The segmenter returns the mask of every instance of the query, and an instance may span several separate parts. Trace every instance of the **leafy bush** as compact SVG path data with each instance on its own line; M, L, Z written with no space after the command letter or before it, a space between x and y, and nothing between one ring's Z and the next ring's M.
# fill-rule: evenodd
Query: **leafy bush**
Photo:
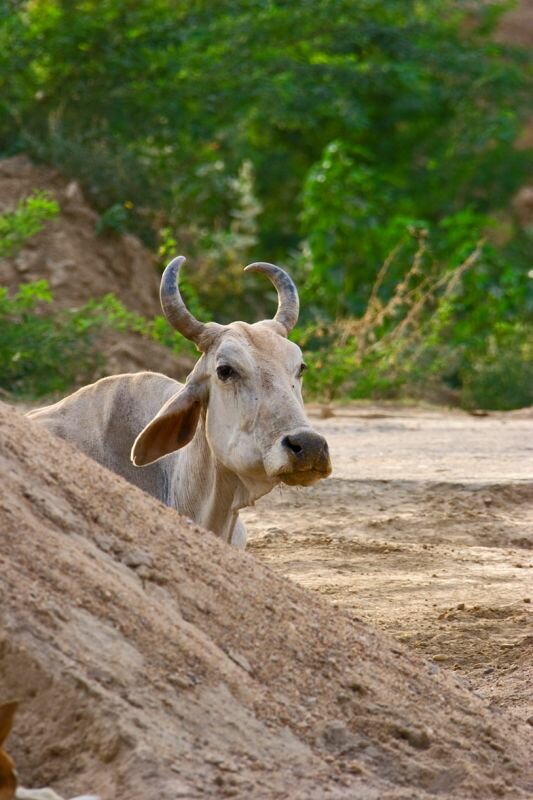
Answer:
M275 306L275 301L270 299L269 284L264 279L255 281L253 276L244 276L243 265L254 260L253 254L257 251L259 231L258 219L262 209L255 193L255 175L250 160L240 165L236 176L228 179L227 189L230 207L230 222L228 227L212 230L196 226L174 233L170 226L160 229L159 257L166 261L177 253L179 240L186 240L192 269L185 268L180 277L180 288L188 306L194 315L205 321L212 319L224 323L243 318L252 321L269 313Z
M0 388L11 395L26 398L37 398L52 394L67 392L100 376L105 365L105 359L101 352L101 345L106 333L111 331L132 332L155 339L179 352L189 351L192 347L160 316L151 322L127 310L113 295L108 295L99 300L93 300L76 310L52 311L48 308L54 299L45 280L21 285L16 295L10 299L6 288L0 288Z
M462 382L462 403L465 407L506 410L533 405L533 326L517 322L513 324L505 323L498 324L489 338L483 351L475 360L471 358L461 372Z
M15 297L9 298L7 287L0 287L0 387L6 392L18 395L35 397L69 388L85 376L93 373L101 360L93 345L92 338L95 329L101 328L101 319L84 315L84 310L53 315L42 314L42 308L53 300L46 280L21 285ZM56 216L59 210L57 204L44 193L37 192L18 204L16 210L0 215L0 256L15 255L28 239L41 230L45 221Z
M203 319L256 318L270 313L262 279L243 280L241 268L246 261L267 258L288 265L301 288L304 335L322 367L314 387L332 395L382 395L445 385L465 403L490 402L489 384L500 368L492 352L507 353L517 400L528 395L522 343L532 315L531 232L512 215L509 203L531 168L530 151L514 146L530 110L530 54L495 41L493 31L508 2L424 0L408 5L397 0L311 0L299 3L162 0L38 0L7 3L0 13L0 153L7 155L24 150L80 180L101 214L100 231L135 228L164 258L185 251L197 268L184 276L184 293L191 308ZM161 319L147 332L171 344L178 340ZM474 268L461 271L480 238L488 240ZM407 225L415 232L389 260ZM446 293L458 270L461 276L453 291ZM428 230L423 253L421 232Z
M42 305L51 303L52 299L46 280L21 286L15 297L9 298L6 288L0 288L0 386L4 391L17 396L37 398L47 394L67 390L93 375L102 362L95 344L95 335L101 331L101 318L97 315L87 314L86 310L49 315L42 314Z
M98 219L95 227L98 234L108 231L112 231L116 233L120 233L125 231L127 227L128 215L128 211L124 204L114 204L104 211Z
M323 158L311 171L305 184L303 198L303 224L305 235L305 260L314 297L307 297L316 307L318 298L321 310L333 317L362 314L376 275L376 267L394 247L406 229L427 230L436 256L448 264L458 264L473 247L484 231L492 222L487 215L468 207L444 215L435 223L435 214L427 197L422 216L416 195L409 190L409 176L397 173L394 178L383 170L382 166L371 163L367 154L359 148L348 148L343 142L334 142L326 148ZM389 267L382 290L390 295L401 276L401 264L394 262ZM404 260L416 251L416 238L404 242L402 246ZM441 197L447 192L443 186Z
M533 403L533 326L516 320L505 322L499 317L502 302L492 306L487 301L486 315L480 320L469 318L467 280L483 270L485 260L492 252L482 241L458 266L443 270L429 252L427 231L412 229L411 236L417 245L413 259L391 292L383 292L387 276L402 253L402 243L392 252L380 271L371 292L365 312L359 318L339 319L335 324L308 325L299 332L312 368L306 378L308 389L317 397L328 400L343 398L386 398L404 396L453 401L467 408L473 407L506 409Z
M528 156L512 146L529 111L526 54L494 42L491 33L507 3L422 0L412 5L390 0L313 0L297 3L221 0L216 3L154 0L37 0L31 3L11 3L0 19L0 150L7 154L24 149L79 179L102 212L129 199L135 206L127 224L141 225L148 216L156 226L196 226L217 231L230 229L232 204L229 184L243 162L252 162L262 209L257 240L270 259L283 256L309 234L308 221L301 230L302 195L307 195L304 217L311 219L321 185L344 218L333 233L342 266L360 250L359 232L371 231L392 213L435 222L468 206L480 213L504 205L522 181ZM340 233L351 228L346 216L355 209L358 242L348 237L343 251ZM389 243L385 240L374 264L384 259ZM328 182L328 169L338 180Z
M26 241L41 230L45 221L58 215L59 208L56 202L43 192L35 192L29 197L19 203L15 211L0 215L0 257L14 255L23 245Z

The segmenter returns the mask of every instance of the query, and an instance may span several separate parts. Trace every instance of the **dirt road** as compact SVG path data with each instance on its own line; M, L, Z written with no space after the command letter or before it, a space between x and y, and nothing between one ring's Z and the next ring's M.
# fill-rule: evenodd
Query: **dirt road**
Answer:
M310 489L285 489L273 493L243 514L251 533L250 550L270 566L299 583L330 598L332 602L350 606L358 616L383 628L422 654L470 680L482 696L525 719L533 718L533 410L476 417L465 413L394 407L355 406L336 409L334 418L318 419L318 409L310 409L314 424L329 438L334 470L331 478Z

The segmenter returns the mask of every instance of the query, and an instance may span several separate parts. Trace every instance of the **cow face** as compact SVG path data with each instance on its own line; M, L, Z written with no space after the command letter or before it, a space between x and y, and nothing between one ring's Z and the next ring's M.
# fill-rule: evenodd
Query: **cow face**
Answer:
M328 447L324 438L311 428L304 412L301 387L305 366L300 348L278 333L275 323L269 321L252 325L233 323L208 355L207 364L210 388L206 419L206 434L213 450L224 465L241 476L244 482L250 480L267 481L274 484L280 481L293 485L309 485L328 475L331 470Z
M199 361L183 388L170 400L136 440L132 453L134 463L140 466L150 463L184 446L194 437L198 423L202 418L208 444L218 462L237 475L251 491L260 483L263 492L280 482L292 485L309 485L328 475L331 467L326 440L311 427L304 413L301 386L304 366L300 348L285 337L279 324L273 321L265 321L253 325L237 322L227 326L218 326L210 346Z

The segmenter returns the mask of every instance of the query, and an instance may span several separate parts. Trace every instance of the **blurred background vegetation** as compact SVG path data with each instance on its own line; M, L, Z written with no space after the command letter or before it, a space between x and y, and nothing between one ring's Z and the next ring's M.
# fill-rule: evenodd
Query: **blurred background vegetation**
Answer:
M0 157L24 152L78 180L100 214L99 231L133 231L164 260L183 251L196 266L188 274L187 299L205 318L254 320L272 310L263 282L241 277L244 262L267 259L284 265L296 278L302 297L302 319L295 338L304 345L310 365L308 388L319 399L410 396L455 402L465 407L510 408L533 404L533 333L532 226L513 211L512 198L532 177L531 150L516 144L531 112L531 57L527 49L498 42L493 33L510 3L467 0L230 0L0 0ZM138 325L115 307L105 324ZM17 315L6 294L0 313L12 326ZM53 322L70 340L77 321ZM4 347L3 372L19 350ZM0 235L22 223L10 217L0 227ZM17 383L3 378L3 389L15 392ZM180 347L159 325L157 335ZM48 290L41 286L36 295L43 301ZM36 310L25 307L26 320Z

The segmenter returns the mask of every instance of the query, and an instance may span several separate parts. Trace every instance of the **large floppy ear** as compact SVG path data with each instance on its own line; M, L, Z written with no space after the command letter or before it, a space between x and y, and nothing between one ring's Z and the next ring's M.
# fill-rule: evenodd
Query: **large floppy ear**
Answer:
M207 374L195 368L189 377L186 384L179 392L169 399L154 418L137 437L133 445L131 453L131 459L135 466L146 466L173 452L179 450L191 441L194 436L203 405L207 398Z

